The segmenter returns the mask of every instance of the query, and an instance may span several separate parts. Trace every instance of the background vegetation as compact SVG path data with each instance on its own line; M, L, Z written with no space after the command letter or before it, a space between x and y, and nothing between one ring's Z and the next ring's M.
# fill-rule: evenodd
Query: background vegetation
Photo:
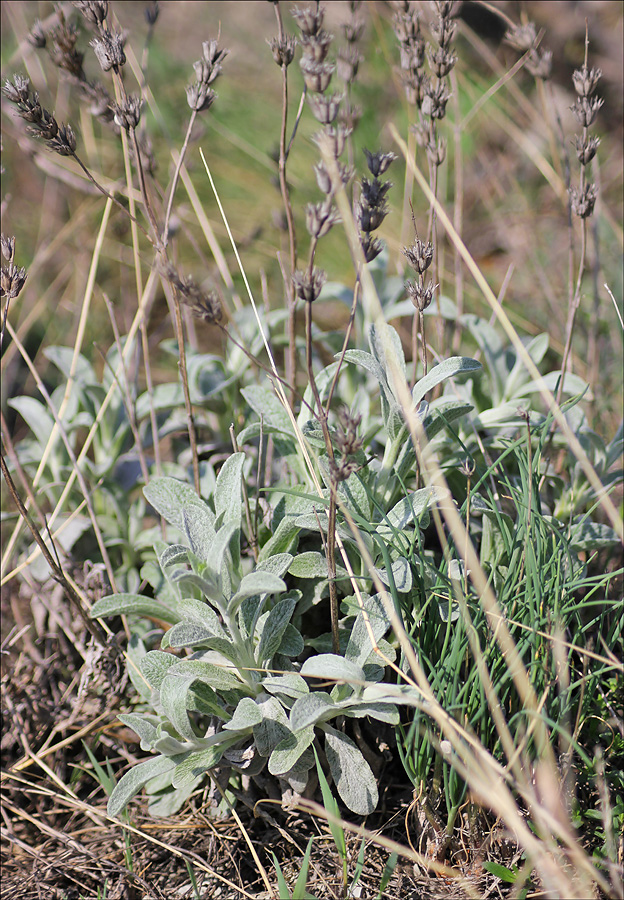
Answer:
M331 3L325 13L284 3L44 4L3 3L2 544L3 858L8 885L23 897L316 896L620 896L622 888L622 357L622 5ZM338 155L326 137L354 125Z

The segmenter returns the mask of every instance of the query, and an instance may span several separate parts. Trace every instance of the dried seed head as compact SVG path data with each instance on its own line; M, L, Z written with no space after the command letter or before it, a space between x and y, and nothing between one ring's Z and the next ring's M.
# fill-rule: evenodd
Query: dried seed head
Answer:
M338 413L338 416L340 424L337 430L337 447L343 455L353 455L361 450L362 446L362 440L357 438L357 429L361 422L361 415L351 415L349 411L345 408L341 408Z
M441 17L431 25L431 31L438 43L441 49L448 51L455 35L456 29L456 22L447 17Z
M291 12L303 35L315 35L321 30L325 11L323 7L315 6L300 8L296 7Z
M425 148L430 141L430 129L424 122L419 120L410 127L410 131L415 134L417 145Z
M459 13L461 3L456 0L432 0L431 5L440 18L452 18Z
M589 97L595 90L602 75L602 69L592 68L590 71L584 63L581 69L575 70L572 75L575 90L580 97Z
M427 46L427 54L431 71L439 78L443 78L447 76L457 62L458 57L443 47L439 47L434 50L431 46Z
M433 292L437 286L430 282L425 288L424 284L416 283L408 280L405 284L405 288L411 301L415 308L422 312L431 304L433 297Z
M21 118L30 123L37 123L41 122L44 116L44 111L40 104L38 95L36 92L32 97L28 97L26 100L17 102L18 108Z
M1 295L9 300L17 297L23 288L27 277L26 268L18 268L11 261L8 266L2 266L0 274L0 283Z
M289 35L282 39L275 37L268 42L275 62L281 67L286 67L290 65L294 57L297 41L295 37Z
M347 84L352 83L356 78L360 62L362 58L361 54L356 49L348 49L342 48L338 50L337 59L337 74L340 79Z
M76 148L76 139L72 128L68 125L61 125L58 129L57 135L48 141L49 148L62 156L74 156Z
M196 78L198 83L208 86L218 78L222 71L221 62L230 51L226 49L219 49L217 40L210 40L202 43L202 47L203 55L201 59L193 63Z
M126 59L124 49L124 38L120 33L106 32L102 32L100 36L96 37L89 42L103 71L108 71L113 67L118 68L125 65Z
M208 65L213 66L221 63L229 53L229 49L219 49L218 45L218 41L213 39L214 40L204 41L202 44L203 59Z
M372 152L364 147L364 153L367 159L367 166L372 175L376 178L385 173L394 160L398 158L393 152L384 153L381 151Z
M314 204L308 204L305 209L306 228L312 237L318 239L327 234L334 225L340 222L340 216L337 209L331 204L331 196L320 203Z
M373 236L369 233L365 233L361 235L361 244L363 253L367 263L369 263L377 257L383 250L385 245L381 240Z
M426 142L425 146L427 157L431 165L437 167L441 166L446 156L446 148L447 144L445 139L436 137L435 139L430 139Z
M97 82L92 84L83 83L82 88L85 96L89 102L89 113L93 116L101 119L102 121L109 122L113 121L114 115L111 105L111 100L110 96L101 83Z
M446 105L451 95L445 82L440 81L434 85L428 82L424 89L421 107L423 114L435 119L440 119L444 118L445 114Z
M333 193L333 186L331 177L323 162L321 161L314 166L314 168L317 184L322 193L328 195ZM353 176L353 169L341 162L337 162L338 170L342 184L345 185L350 181Z
M29 79L19 75L13 75L13 84L7 80L4 85L3 92L10 101L16 104L28 102L30 97Z
M553 54L551 50L539 48L531 52L526 63L526 69L533 76L542 80L549 80L552 70L552 62Z
M204 83L196 83L186 87L187 103L190 108L199 112L209 109L216 98L216 93Z
M323 125L329 125L336 119L344 94L337 93L332 95L314 94L308 96L308 103L315 118Z
M341 25L345 39L350 44L355 43L359 41L363 33L365 26L364 20L359 19L353 19L350 21Z
M361 183L361 201L362 205L373 208L382 203L388 191L392 186L392 182L382 182L375 177L372 181L363 176Z
M426 243L416 238L411 247L403 247L402 252L406 258L411 267L421 275L430 267L433 259L433 247L430 241Z
M420 31L419 14L409 6L407 11L397 11L393 19L393 29L399 42L403 44L409 44L417 41L421 38Z
M598 112L604 103L603 99L596 97L587 97L583 96L577 98L571 109L574 115L581 126L585 128L590 127L596 119Z
M362 450L362 440L357 437L357 430L361 422L361 416L357 415L352 416L347 409L341 408L338 413L339 423L335 432L334 442L342 458L338 463L334 459L330 460L330 469L332 480L336 483L347 480L354 471L359 468L359 464L353 457Z
M425 44L424 40L420 39L406 44L400 44L400 65L402 70L410 72L416 71L423 66L425 55Z
M41 49L45 48L47 42L47 38L40 21L36 20L27 38L28 42L37 49Z
M366 232L370 232L378 229L387 215L389 211L387 204L383 202L374 207L369 207L361 201L355 205L354 216L361 231Z
M8 237L2 233L0 237L0 248L3 256L8 262L13 262L15 251L15 236Z
M131 128L136 128L140 120L142 105L142 101L140 97L133 95L128 95L120 104L114 103L110 106L114 114L114 120L117 125L127 131Z
M532 22L528 22L522 25L515 25L508 29L504 37L504 41L523 54L535 46L537 41L537 33L535 24Z
M414 69L400 73L403 84L406 97L408 103L413 106L421 107L426 90L429 88L430 80L427 74L421 69Z
M347 130L348 134L351 134L360 120L362 115L362 108L358 105L354 105L348 107L342 106L340 107L337 120L339 124L343 126Z
M327 153L336 159L341 155L345 147L346 139L351 133L351 129L341 123L324 127L321 131L316 133L312 136L312 140L316 143L320 150Z
M592 183L588 183L581 189L571 188L570 193L571 207L574 214L583 219L590 217L592 215L597 197L597 187Z
M304 56L317 62L322 62L326 59L333 36L325 30L322 29L313 35L302 34L299 39Z
M82 14L86 21L95 26L101 26L107 17L108 11L108 0L73 0L73 4Z
M312 92L321 93L325 91L329 85L330 81L335 69L334 64L327 62L319 62L304 56L299 63L307 89Z
M292 282L295 289L296 296L300 299L310 303L317 300L327 277L326 272L320 269L314 268L311 274L307 271L296 270L292 276Z
M27 130L32 136L40 138L46 141L50 141L55 138L59 131L59 127L55 119L49 111L41 107L37 101L37 107L30 111L34 117L38 113L39 118L30 118L25 114L22 116L28 121L33 123Z
M178 290L180 301L189 308L193 315L210 323L218 323L222 316L222 307L218 296L214 291L204 292L196 285L191 276L182 278L172 264L166 263L162 268L163 275Z
M476 469L476 462L471 457L466 457L462 462L460 466L460 472L467 478L471 478L474 473Z
M75 48L79 37L76 25L67 23L60 7L57 7L57 25L50 29L48 36L49 41L48 48L50 57L56 66L67 71L81 81L85 80L83 65L84 54Z
M154 0L151 4L148 4L145 8L144 12L145 18L149 26L152 27L155 25L160 13L160 9L158 0Z
M576 154L581 165L586 166L594 157L600 142L600 138L593 136L585 137L577 135L575 138Z

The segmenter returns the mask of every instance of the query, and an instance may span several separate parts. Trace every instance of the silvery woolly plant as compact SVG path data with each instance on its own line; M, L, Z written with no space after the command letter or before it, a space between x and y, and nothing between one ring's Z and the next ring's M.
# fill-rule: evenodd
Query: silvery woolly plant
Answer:
M164 632L159 649L147 651L141 637L133 636L129 650L130 674L148 712L126 714L119 717L140 736L142 748L157 755L135 766L120 780L109 800L109 813L116 816L139 790L146 786L152 814L167 815L178 809L209 771L227 781L232 770L254 777L266 769L297 793L305 790L314 760L312 744L321 744L340 797L355 814L369 814L377 804L376 779L357 745L338 727L338 717L369 717L396 725L399 713L393 703L368 701L366 687L384 677L371 641L383 644L386 656L394 653L382 639L391 622L379 597L364 595L362 607L352 621L343 655L320 653L300 664L296 661L304 649L304 638L292 622L302 592L287 586L284 580L296 561L292 553L278 552L258 562L250 572L240 549L243 514L242 489L245 454L235 453L225 462L216 481L212 508L183 483L171 478L153 479L145 489L146 500L185 537L185 543L155 545L159 566L143 569L154 587L154 599L136 594L115 594L98 601L92 608L93 618L117 614L146 617L171 626ZM184 648L189 652L183 659L175 654Z
M181 534L184 543L155 542L156 562L145 565L141 573L153 588L153 597L117 592L93 604L92 617L125 614L168 624L157 650L148 650L138 632L129 643L129 671L146 710L119 717L140 736L142 748L157 754L126 773L110 797L109 812L115 816L141 788L147 787L151 813L165 815L177 810L210 770L225 785L233 770L252 777L267 771L295 793L305 792L314 762L313 743L323 750L339 795L349 810L365 816L375 808L378 794L375 776L357 744L345 733L344 720L368 717L394 726L400 721L395 703L374 699L375 684L384 678L386 662L395 660L395 649L385 638L393 616L373 586L381 582L390 589L397 608L413 587L409 551L428 520L428 508L439 498L430 487L405 494L402 485L416 465L392 385L391 367L374 327L370 332L371 353L353 350L344 357L380 385L383 427L387 437L385 460L368 464L356 432L360 422L346 414L330 434L335 455L324 454L323 434L304 403L298 423L312 446L318 448L318 465L326 488L316 501L301 488L278 488L269 527L254 560L240 550L243 537L249 544L251 517L244 499L246 453L234 452L221 467L209 504L175 478L153 478L144 490L146 501ZM335 579L343 585L342 617L334 634L311 639L300 631L302 615L323 598L329 586L327 562L322 551L332 491L339 497L336 529L348 550L358 590L349 596L347 570L337 565ZM262 429L272 434L285 459L296 460L296 437L292 425L267 389L248 387L242 393L263 419L240 432L237 443L244 446ZM433 368L413 389L413 402L431 435L446 423L442 417L428 415L423 393L453 374L479 366L471 360L456 358ZM357 523L376 571L369 572L343 511ZM336 363L316 376L320 398L327 395ZM391 345L399 355L398 335L389 328Z

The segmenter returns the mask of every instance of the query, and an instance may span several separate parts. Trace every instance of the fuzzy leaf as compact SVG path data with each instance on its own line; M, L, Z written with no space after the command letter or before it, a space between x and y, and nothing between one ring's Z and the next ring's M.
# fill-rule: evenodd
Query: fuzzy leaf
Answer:
M164 712L178 733L187 740L194 742L198 736L188 717L187 704L187 693L194 680L193 675L177 675L173 666L170 668L162 682L160 690L160 701Z
M271 774L276 776L283 775L293 768L307 748L311 745L314 740L314 728L311 726L297 732L297 734L289 733L275 748L270 755L268 765L268 769Z
M239 690L244 686L230 668L203 660L195 659L189 659L181 661L177 661L172 669L171 674L182 676L191 676L195 679L207 684L216 690Z
M258 563L256 567L256 571L267 572L281 578L286 574L293 559L292 554L284 552L275 554Z
M153 778L170 771L175 767L175 762L167 757L161 756L149 759L135 766L125 774L115 787L108 801L107 810L109 816L116 817L127 805L132 798L137 793Z
M290 622L284 631L278 650L279 654L293 658L298 657L303 651L305 645L301 634Z
M353 682L364 681L364 674L360 666L335 654L320 654L306 660L301 669L301 674L305 676L315 676L328 681L343 681L349 684Z
M614 529L603 523L597 523L586 519L572 526L570 536L570 545L575 550L590 550L618 545L620 541L618 534Z
M432 486L411 493L406 497L402 498L388 513L382 525L378 528L378 532L383 534L390 533L389 529L403 530L410 524L418 520L422 513L436 502L449 496L449 492Z
M290 713L290 726L293 732L297 732L308 727L331 718L337 714L337 707L331 700L328 694L321 692L311 692L300 697L294 703Z
M158 650L154 650L148 652L140 662L141 671L147 681L154 690L160 690L161 684L170 668L178 662L177 656Z
M192 505L208 511L208 518L214 518L210 510L189 485L170 477L158 477L153 479L144 487L143 492L148 502L164 519L184 533L184 523L182 514L184 510L188 510Z
M259 562L264 562L275 555L289 553L296 547L297 540L300 529L292 517L286 517L281 520L272 536L262 548L259 554Z
M159 563L163 569L175 564L184 564L188 563L188 548L183 545L176 544L167 546L159 557Z
M47 443L54 427L54 420L43 404L34 398L26 396L21 396L7 400L8 404L20 414L33 433L35 438L42 448L46 446Z
M258 705L250 698L243 697L239 702L237 707L230 721L223 726L225 730L240 731L250 729L262 721L262 712Z
M400 717L398 710L394 704L386 703L372 703L365 701L348 699L349 700L337 705L345 715L355 718L369 717L389 724L396 725L399 723Z
M264 572L256 570L243 577L236 593L231 599L230 603L234 607L246 598L266 593L271 594L280 593L286 591L286 585L282 579L268 572Z
M388 325L382 330L378 329L376 325L372 324L369 331L369 342L372 352L385 372L387 385L392 386L393 381L392 368L388 360L387 350L391 353L392 360L401 376L406 380L406 367L401 340L397 332L393 327ZM391 395L396 396L393 390Z
M262 666L265 662L269 662L280 647L284 633L296 606L295 600L291 598L286 598L277 602L269 614L265 622L256 656L259 665Z
M385 634L389 627L390 623L384 611L383 617L375 615L366 615L360 611L353 626L345 652L345 658L361 668L365 664L373 649L369 629L372 633L376 642Z
M262 756L268 757L279 744L290 732L287 716L282 706L275 697L269 697L258 705L262 714L262 721L253 728L255 743L258 753Z
M375 777L360 751L352 740L329 726L325 726L325 750L329 766L340 797L349 809L358 815L366 816L373 812L377 805L378 793Z
M270 676L264 679L262 683L263 689L272 694L279 694L296 699L310 692L305 680L297 673L288 673L280 676Z
M258 385L251 385L241 389L242 394L251 407L263 421L275 427L282 433L289 436L293 437L293 429L289 417L274 391Z
M208 561L209 572L221 591L228 596L231 591L230 578L228 567L228 550L234 550L233 556L238 562L239 554L239 542L231 543L233 537L239 530L238 526L231 522L226 522L219 530L214 540L210 559Z
M414 387L412 394L414 407L425 397L425 395L444 380L459 374L476 371L482 368L481 364L477 361L471 358L465 357L451 357L446 359L431 369L428 374L418 381Z
M230 742L222 739L221 742L207 748L191 753L181 762L176 766L172 776L172 783L175 788L182 791L194 784L198 778L217 765Z
M134 731L139 736L141 749L146 751L151 750L158 737L158 725L161 719L157 716L151 715L125 714L121 714L117 717L122 723Z
M172 648L193 647L203 644L211 640L220 640L229 646L230 642L223 638L217 638L212 630L201 623L196 621L183 621L173 626L167 633L167 646Z
M328 572L327 561L323 554L317 551L307 551L297 555L293 560L288 571L293 576L306 579L319 578L327 578Z
M245 454L241 452L236 452L225 461L218 474L214 494L214 502L218 524L232 523L237 528L241 528L242 516L242 479Z
M225 637L225 632L215 611L205 602L191 598L186 598L178 602L178 611L183 621L188 621L202 624L207 629L214 635L220 637Z
M181 517L185 533L188 539L191 550L201 562L209 563L213 553L213 544L215 539L214 516L206 505L193 504L181 511Z
M102 618L114 615L138 615L163 621L173 624L179 621L179 615L172 609L156 600L139 595L127 593L120 593L107 596L95 602L91 608L90 613L90 618Z

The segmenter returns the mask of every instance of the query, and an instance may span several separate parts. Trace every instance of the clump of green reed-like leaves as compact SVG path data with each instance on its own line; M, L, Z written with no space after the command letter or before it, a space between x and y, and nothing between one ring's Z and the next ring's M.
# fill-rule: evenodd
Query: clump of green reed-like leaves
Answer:
M289 271L283 266L288 318L285 373L277 370L265 332L275 339L281 320L267 312L253 336L243 309L231 315L216 292L181 274L171 243L174 198L197 115L211 108L225 50L206 40L186 94L191 116L171 184L159 192L139 134L143 100L126 92L124 38L110 24L109 3L76 3L94 34L91 44L104 74L110 72L119 100L103 102L107 90L86 81L74 30L61 15L51 37L52 58L95 103L93 115L117 129L139 186L140 210L127 186L132 227L143 219L153 258L151 269L172 302L182 386L150 384L146 319L140 320L147 389L141 394L125 368L135 335L118 341L103 383L81 358L73 424L62 399L65 431L87 426L95 437L93 482L104 503L114 500L128 523L122 562L109 559L109 545L120 543L103 508L89 510L113 593L93 604L92 617L130 616L129 672L137 691L136 709L121 717L153 755L129 770L112 792L108 811L115 816L145 786L153 814L174 814L210 775L209 800L226 810L239 790L258 799L275 782L284 800L303 799L317 787L313 761L321 759L347 809L364 816L375 810L385 741L398 728L397 752L418 793L435 866L461 859L461 835L479 848L479 803L515 828L527 859L517 889L535 867L549 891L570 883L556 861L561 848L591 882L606 883L582 855L562 809L546 807L557 773L553 744L569 762L576 755L593 771L580 737L598 689L617 667L607 655L586 653L586 643L599 640L608 648L621 637L607 577L591 575L585 555L617 543L617 532L591 518L592 491L571 500L575 520L558 517L567 500L549 465L549 449L564 444L551 416L529 402L548 340L506 347L493 325L433 296L438 282L438 171L447 158L440 130L450 96L456 4L436 2L427 45L413 3L396 3L394 23L407 97L419 116L411 132L427 155L431 199L426 235L402 251L417 277L392 291L383 244L375 234L389 213L389 182L381 180L396 154L365 151L369 174L356 183L353 132L358 116L350 99L361 58L353 46L330 62L331 40L320 5L295 10L304 96L320 128L314 139L322 155L314 174L324 199L305 208L308 249L304 265L287 172L304 103L288 136L288 80L297 44L284 30L279 2L274 4L279 29L270 50L282 73L282 112L278 164L289 242ZM354 270L349 319L337 351L314 323L315 304L341 290L314 264L319 244L341 220L352 241ZM59 126L23 78L4 89L36 136L87 172L70 126ZM424 319L431 315L452 320L472 335L484 362L453 355L430 367ZM586 61L576 77L579 161L585 167L598 144L587 132L600 106L593 96L598 76ZM146 508L143 499L124 505L116 462L130 445L137 451L145 500L161 519L162 533L138 534ZM222 359L187 351L181 307L221 329L225 344ZM163 477L158 447L177 428L185 407L194 490L178 454ZM554 372L541 385L556 394L578 435L583 417L574 418L584 385ZM199 460L197 422L224 435L231 419L233 451L208 464ZM414 308L410 377L400 334L385 321L404 314L404 295ZM47 454L55 416L35 447L18 447L17 462L28 470ZM66 457L49 459L51 482L90 466L88 458L76 459L65 444ZM24 285L8 242L2 294L15 299ZM583 221L593 208L596 194L583 175L570 204ZM549 62L532 29L526 66L543 79ZM613 467L622 440L616 436L601 460L605 484L619 481ZM362 36L355 3L344 35L352 46ZM71 382L76 366L58 347L51 357ZM297 346L297 305L305 309L304 367ZM17 399L14 405L35 426L47 413ZM327 811L337 811L319 767ZM39 27L32 42L42 49L48 40ZM329 94L335 69L343 90ZM382 304L375 296L374 281L384 287ZM152 441L156 470L144 451ZM272 386L254 374L269 370ZM340 855L347 884L343 833ZM328 347L336 359L320 362ZM569 677L581 665L583 678Z

